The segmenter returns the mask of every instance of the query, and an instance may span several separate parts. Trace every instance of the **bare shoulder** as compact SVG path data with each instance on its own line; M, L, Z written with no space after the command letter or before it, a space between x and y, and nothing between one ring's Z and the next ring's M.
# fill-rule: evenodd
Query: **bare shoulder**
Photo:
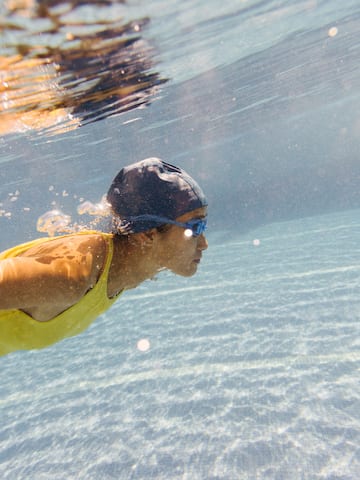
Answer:
M67 278L77 282L81 281L85 282L85 288L96 283L105 263L107 252L107 245L103 235L95 233L77 234L51 239L53 240L34 246L21 255L32 259L38 264L46 265L57 276L63 273Z
M106 253L107 246L103 235L99 233L91 233L87 234L79 234L67 235L62 237L49 239L49 241L35 245L18 256L36 258L38 262L47 263L61 258L62 259L72 260L79 257L90 254L96 257L103 257Z
M13 308L22 309L38 320L47 320L75 303L90 289L95 285L103 269L107 256L107 242L102 234L91 233L87 234L70 235L52 239L43 243L35 245L19 256L0 261L0 310Z

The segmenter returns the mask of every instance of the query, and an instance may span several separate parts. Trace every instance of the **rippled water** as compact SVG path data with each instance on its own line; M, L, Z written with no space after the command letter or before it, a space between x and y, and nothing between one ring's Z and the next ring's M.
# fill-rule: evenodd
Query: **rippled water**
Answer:
M358 369L360 360L358 325L360 304L358 299L360 262L357 246L360 240L359 210L350 213L270 225L242 236L227 231L227 240L214 237L198 281L191 279L160 278L161 288L151 282L127 295L83 335L59 344L48 351L14 354L2 360L2 397L0 402L2 425L1 478L82 478L87 479L170 478L215 479L242 478L293 479L356 478L360 468L359 450L360 430ZM136 348L140 338L148 339L151 349L143 353Z
M120 115L104 89L105 104L94 103L97 122L72 129L53 128L49 137L47 125L9 132L0 138L0 249L37 236L36 221L44 212L56 207L77 221L77 208L86 200L97 203L120 166L153 154L183 166L200 181L210 200L209 248L195 277L187 279L164 274L126 294L83 334L42 351L18 352L1 358L0 389L0 474L3 479L216 479L357 480L360 473L359 337L360 209L359 131L358 2L326 1L156 2L112 2L110 14L103 1L65 15L60 2L48 2L64 18L86 20L86 36L104 30L99 18L125 25L142 18L148 18L135 43L148 56L151 78L156 84L146 91L146 109L134 104ZM23 32L5 33L17 45ZM18 11L24 25L38 25ZM70 29L58 21L56 35ZM138 348L140 340L147 340L145 351ZM83 70L71 68L68 73L84 74ZM38 38L46 45L49 39L44 34Z

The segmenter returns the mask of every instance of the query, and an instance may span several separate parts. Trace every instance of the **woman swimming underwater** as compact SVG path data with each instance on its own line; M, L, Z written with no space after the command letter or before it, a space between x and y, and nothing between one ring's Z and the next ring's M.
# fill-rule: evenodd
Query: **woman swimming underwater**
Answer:
M102 313L110 307L123 291L134 288L147 279L151 279L161 270L166 269L183 276L192 276L196 271L203 252L208 246L204 233L206 225L207 201L199 185L183 170L155 158L150 158L123 168L115 178L107 194L107 199L113 215L113 233L92 231L70 234L61 237L43 238L14 247L0 254L0 356L13 351L44 348L67 337L76 335L83 331Z

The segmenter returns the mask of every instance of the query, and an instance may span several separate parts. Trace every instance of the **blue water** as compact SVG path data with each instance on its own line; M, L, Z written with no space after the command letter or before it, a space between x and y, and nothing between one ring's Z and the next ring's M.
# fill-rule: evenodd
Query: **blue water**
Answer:
M209 246L195 278L183 278L164 273L125 295L83 334L42 351L17 352L0 359L0 477L11 480L82 480L133 479L231 480L235 479L304 480L358 480L360 473L360 358L359 327L360 219L359 122L360 90L358 29L360 14L358 2L319 1L173 2L159 1L119 5L127 19L149 14L151 23L144 35L156 45L160 71L170 79L150 106L51 138L32 132L0 138L0 207L1 249L36 236L36 218L54 206L74 216L80 198L98 200L121 165L155 154L187 168L200 182L210 199ZM151 346L145 353L137 347L142 338ZM339 32L332 38L327 32L335 25Z
M209 238L212 244L196 279L180 279L165 275L156 282L148 282L132 293L128 293L84 334L55 346L49 351L14 354L2 359L1 436L1 476L5 479L35 478L127 479L132 478L181 479L279 478L294 479L355 479L360 470L359 311L360 231L359 210L346 213L270 225L241 236L231 231ZM137 350L137 341L143 338L149 339L150 348L146 353Z

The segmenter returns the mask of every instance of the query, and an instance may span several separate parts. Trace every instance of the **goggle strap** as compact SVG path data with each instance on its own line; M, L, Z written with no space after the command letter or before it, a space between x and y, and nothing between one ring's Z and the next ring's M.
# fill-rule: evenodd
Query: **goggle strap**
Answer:
M144 220L149 221L153 220L160 224L172 224L184 228L188 228L192 230L195 235L199 236L205 231L206 227L206 219L195 219L185 223L178 222L161 216L148 214L143 215L135 216L131 216L126 219L129 221L139 221ZM198 227L194 232L193 228L197 223Z

